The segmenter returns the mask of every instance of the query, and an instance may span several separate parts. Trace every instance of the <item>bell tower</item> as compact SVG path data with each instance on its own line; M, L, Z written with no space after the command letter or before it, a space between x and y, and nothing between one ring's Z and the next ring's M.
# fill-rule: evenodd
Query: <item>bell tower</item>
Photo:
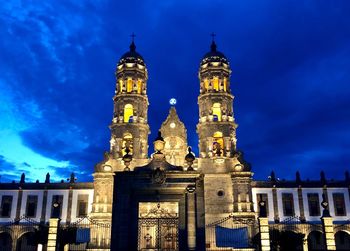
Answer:
M233 108L233 101L234 97L231 92L230 83L230 78L231 70L227 59L224 54L218 51L214 39L212 42L210 51L205 55L200 64L199 74L200 86L200 94L198 98L199 112L199 122L197 126L197 132L199 136L199 149L201 158L222 157L232 157L234 152L236 149L236 131L237 125L235 122Z
M113 99L114 103L114 112L112 122L110 126L111 131L110 152L115 159L121 159L125 154L126 147L130 150L130 154L133 156L133 160L134 165L140 165L144 164L148 157L148 135L150 132L149 126L147 120L148 104L147 89L147 83L148 75L146 66L144 60L140 54L136 51L136 47L134 41L134 35L132 35L133 38L130 46L130 50L121 57L117 65L116 74L116 86L115 95Z
M225 55L217 50L217 46L213 38L209 53L205 54L201 61L199 71L200 89L200 93L198 97L199 113L199 121L197 125L197 131L199 138L199 147L198 170L202 171L203 177L206 214L205 218L207 223L214 222L219 219L231 215L243 218L254 218L251 189L251 179L252 175L249 164L244 161L242 153L237 150L236 130L238 125L235 123L233 104L234 97L231 92L231 86L230 79L231 71L229 62Z

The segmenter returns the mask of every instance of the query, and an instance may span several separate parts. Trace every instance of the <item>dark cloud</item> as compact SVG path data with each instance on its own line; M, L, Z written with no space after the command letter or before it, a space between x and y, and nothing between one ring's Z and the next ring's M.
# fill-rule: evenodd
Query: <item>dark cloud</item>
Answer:
M252 163L257 178L265 178L272 169L278 169L278 175L292 179L296 170L300 169L303 176L318 177L319 170L334 170L329 176L340 177L350 162L348 129L350 124L349 104L350 30L350 3L343 1L309 1L296 3L292 1L253 1L198 1L127 1L123 2L111 1L75 3L65 2L5 4L0 8L0 52L0 78L10 90L17 117L29 124L18 131L24 145L43 156L59 161L69 161L72 167L54 167L60 177L68 177L74 167L79 167L79 180L89 180L94 165L102 159L103 152L109 149L109 125L112 115L112 98L115 86L114 70L118 59L128 48L129 34L135 31L137 49L145 58L149 73L148 94L150 103L149 116L151 131L150 144L168 112L168 101L172 96L178 99L177 111L187 127L189 143L198 154L198 138L195 130L198 119L197 97L199 93L197 72L201 58L209 49L211 32L216 31L218 48L225 53L230 60L232 69L232 88L236 97L234 102L236 120L238 124L238 146L245 151L247 160ZM21 168L32 164L23 159Z

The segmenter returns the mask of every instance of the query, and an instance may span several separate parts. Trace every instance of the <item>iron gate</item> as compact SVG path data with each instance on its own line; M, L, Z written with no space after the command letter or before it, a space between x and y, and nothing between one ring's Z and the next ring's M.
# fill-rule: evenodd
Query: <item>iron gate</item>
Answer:
M258 250L260 245L259 228L257 222L253 219L243 219L235 217L231 215L227 217L213 223L206 225L206 250L231 250L235 248L249 248Z
M138 232L138 251L144 251L148 250L157 251L163 250L170 251L175 251L179 250L178 231L178 202L148 202L142 203L142 201L139 205Z
M174 251L178 250L178 218L139 218L138 250L161 250Z

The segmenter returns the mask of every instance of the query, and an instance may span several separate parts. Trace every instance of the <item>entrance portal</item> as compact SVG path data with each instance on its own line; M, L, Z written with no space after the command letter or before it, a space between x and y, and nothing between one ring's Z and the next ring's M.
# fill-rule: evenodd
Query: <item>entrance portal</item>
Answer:
M179 210L177 202L139 202L138 237L138 250L141 251L161 251L159 250L175 251L179 250L178 239L178 210Z

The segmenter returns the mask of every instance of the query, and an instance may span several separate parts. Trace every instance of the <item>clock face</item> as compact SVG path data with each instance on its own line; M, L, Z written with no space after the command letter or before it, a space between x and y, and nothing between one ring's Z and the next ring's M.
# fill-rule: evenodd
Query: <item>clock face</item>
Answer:
M112 166L106 165L104 167L104 171L111 171L112 168L110 167Z
M172 98L169 100L169 104L172 105L176 105L177 101L175 98Z
M243 169L242 165L238 164L235 166L235 171L241 171Z
M170 122L170 128L172 128L172 129L176 127L176 125L173 121L171 124Z

